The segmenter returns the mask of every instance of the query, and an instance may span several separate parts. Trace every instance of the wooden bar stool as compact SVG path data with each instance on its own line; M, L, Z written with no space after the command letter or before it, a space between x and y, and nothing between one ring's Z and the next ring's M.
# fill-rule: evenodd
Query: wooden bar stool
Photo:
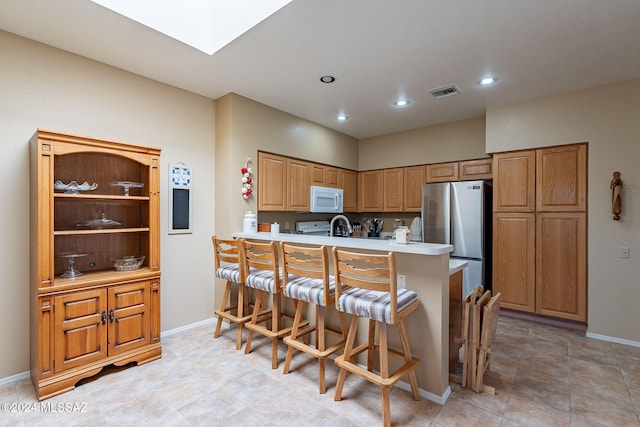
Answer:
M248 305L246 288L244 284L245 280L245 275L244 270L241 266L241 259L239 253L237 240L220 239L213 235L212 239L214 250L214 257L215 273L216 277L227 281L224 293L220 307L215 313L217 317L217 322L214 334L214 338L219 338L223 319L236 324L236 349L240 349L242 344L242 325L251 318ZM236 301L232 301L232 285L237 283L237 297Z
M338 310L352 315L351 321L343 355L337 357L335 362L340 368L334 400L340 401L347 371L360 376L381 387L383 426L391 426L390 413L389 388L408 374L413 400L420 400L415 370L420 361L411 354L404 318L422 304L414 291L406 289L397 289L397 273L395 255L391 252L385 255L378 255L350 252L334 248L333 252L336 289L336 305ZM387 325L397 325L402 349L402 353L388 348ZM368 342L354 347L359 318L369 319ZM404 358L404 364L393 372L389 372L388 355ZM367 369L357 364L353 357L367 351ZM379 374L374 372L374 352L377 348L379 352ZM378 328L378 344L374 343L376 324Z
M346 332L346 325L343 312L338 312L341 328L341 332L331 329L325 325L325 307L333 305L335 294L334 277L329 275L329 262L328 251L325 246L315 247L303 247L281 242L280 245L282 257L284 295L295 300L296 308L291 335L284 338L284 342L288 347L283 373L289 373L294 348L318 358L319 370L319 391L322 395L326 392L325 369L325 362L327 357L344 347ZM302 313L305 303L315 304L316 320L315 324L302 328ZM300 342L299 338L307 338L314 330L316 334L315 347L310 345L306 342ZM341 337L338 342L328 347L326 339L329 334Z
M249 332L245 347L245 355L251 352L253 333L256 332L271 339L272 343L272 369L276 369L278 364L278 341L291 333L291 327L284 327L281 300L283 291L281 274L280 270L277 244L272 241L268 243L253 242L245 239L241 239L240 249L245 273L245 286L258 290L251 318L245 325ZM266 298L269 293L272 297L271 309L267 308ZM264 321L265 325L261 325Z

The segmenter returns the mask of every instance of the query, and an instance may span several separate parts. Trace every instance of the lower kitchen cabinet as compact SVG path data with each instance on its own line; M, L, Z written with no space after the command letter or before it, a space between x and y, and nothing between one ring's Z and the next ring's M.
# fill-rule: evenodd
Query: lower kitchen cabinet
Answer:
M493 272L493 291L502 293L501 307L515 310L583 322L587 321L586 304L587 285L586 280L586 213L494 213Z
M498 213L494 212L493 225L493 276L492 285L494 293L502 293L501 307L533 313L535 308L535 213Z
M586 213L564 213L538 213L536 220L536 312L540 314L582 322L586 322Z

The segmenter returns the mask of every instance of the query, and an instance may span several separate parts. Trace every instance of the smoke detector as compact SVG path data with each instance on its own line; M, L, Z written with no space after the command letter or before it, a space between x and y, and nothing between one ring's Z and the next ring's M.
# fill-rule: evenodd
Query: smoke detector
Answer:
M440 99L446 97L463 93L454 83L450 85L444 86L439 88L433 89L429 91L436 99Z

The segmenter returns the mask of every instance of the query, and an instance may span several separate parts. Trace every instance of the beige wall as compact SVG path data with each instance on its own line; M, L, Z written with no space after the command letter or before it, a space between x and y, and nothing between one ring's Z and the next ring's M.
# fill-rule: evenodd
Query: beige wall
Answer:
M257 186L257 152L260 150L356 170L358 169L358 140L348 136L241 96L236 94L229 94L216 101L216 156L215 171L218 184L216 188L216 232L220 237L227 238L234 232L242 231L242 219L246 210L257 212L257 191L246 202L241 196L241 170L245 157L250 157L254 172L253 177Z
M479 117L445 124L432 126L391 134L361 139L359 145L359 170L367 170L394 167L483 158L487 157L485 149L485 117Z
M640 252L640 150L640 79L560 95L547 97L516 105L487 109L487 153L581 142L589 142L588 179L588 305L589 333L607 336L640 343L640 311L637 306L640 299L640 264L638 260ZM613 171L620 171L624 183L622 217L620 221L612 221L610 183ZM630 246L631 259L618 259L619 246Z
M213 278L211 241L215 217L213 200L214 180L212 165L214 160L214 102L209 99L0 31L0 145L2 152L0 159L3 181L0 187L0 235L0 267L3 277L0 289L0 380L29 370L29 248L28 141L37 128L41 128L160 147L162 151L161 162L161 217L162 327L164 331L211 317L213 304L211 286ZM168 163L183 162L194 169L194 233L189 235L167 235L167 181Z

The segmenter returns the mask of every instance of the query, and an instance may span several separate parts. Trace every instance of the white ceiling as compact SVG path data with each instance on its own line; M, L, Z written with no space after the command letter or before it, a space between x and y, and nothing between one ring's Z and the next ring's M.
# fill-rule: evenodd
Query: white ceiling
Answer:
M640 77L640 0L295 0L211 56L205 54L87 0L0 0L0 28L83 56L215 99L233 92L358 138L362 138L484 115L485 108L518 102L552 94ZM463 94L435 100L428 90L455 83ZM500 80L496 86L481 88L475 83L487 74L496 74ZM402 94L413 102L407 109L394 108L391 103ZM318 79L327 73L336 77L334 84L323 84ZM335 117L340 111L350 116L347 122L338 122Z

